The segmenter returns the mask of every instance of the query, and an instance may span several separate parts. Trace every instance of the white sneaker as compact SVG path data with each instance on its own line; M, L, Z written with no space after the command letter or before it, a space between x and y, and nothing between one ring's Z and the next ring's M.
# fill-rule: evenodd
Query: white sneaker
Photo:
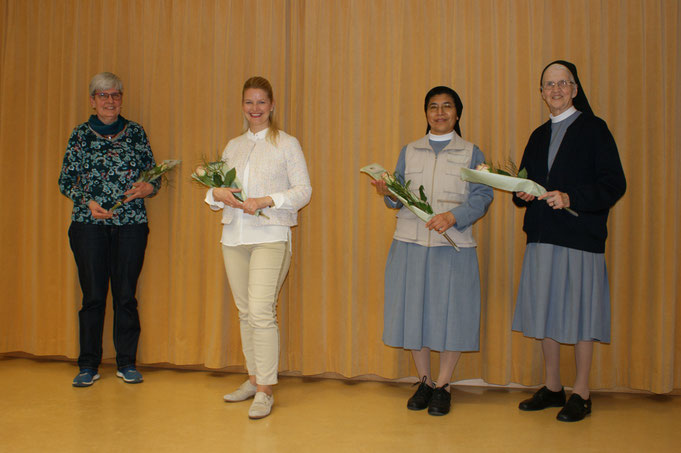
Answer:
M227 394L223 397L226 402L238 402L243 401L252 397L256 394L257 388L255 385L251 384L249 380L247 380L236 390L234 392Z
M273 405L274 399L272 395L268 395L263 392L257 392L248 414L250 419L260 419L265 417L269 415L271 411Z

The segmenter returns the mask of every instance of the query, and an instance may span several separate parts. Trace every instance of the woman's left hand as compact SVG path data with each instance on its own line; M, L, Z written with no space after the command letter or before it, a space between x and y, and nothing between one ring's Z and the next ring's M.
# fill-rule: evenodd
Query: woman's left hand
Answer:
M548 205L554 209L561 209L570 207L570 201L569 197L567 193L561 192L556 190L548 192L538 197L539 200L545 200L548 204Z
M259 209L263 209L274 205L273 199L268 196L263 197L253 198L248 198L243 202L242 208L244 212L251 215L255 215L255 212Z
M435 215L432 219L427 222L425 226L430 230L434 230L440 234L444 233L456 223L456 218L450 211Z
M152 193L154 188L153 185L147 182L137 182L132 184L134 186L123 194L127 197L124 201L125 204L135 199L142 198L146 197Z

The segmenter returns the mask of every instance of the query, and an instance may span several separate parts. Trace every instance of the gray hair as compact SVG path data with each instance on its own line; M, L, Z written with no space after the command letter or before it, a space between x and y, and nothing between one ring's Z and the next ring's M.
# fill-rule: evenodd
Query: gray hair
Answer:
M123 83L119 77L112 73L108 72L102 72L95 75L91 80L89 86L89 92L90 96L94 96L95 92L99 90L100 91L115 89L123 93Z
M540 89L543 85L543 77L546 71L551 68L559 68L563 70L568 73L568 78L570 82L576 83L576 81L572 72L568 67L560 63L555 62L546 67L542 73L540 84Z

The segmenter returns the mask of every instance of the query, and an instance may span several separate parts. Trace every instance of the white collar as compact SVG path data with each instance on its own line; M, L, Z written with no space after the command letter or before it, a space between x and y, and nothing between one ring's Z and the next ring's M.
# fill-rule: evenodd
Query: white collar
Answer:
M254 133L249 129L247 132L247 136L249 139L254 141L259 140L265 139L269 128L267 128L255 133Z
M431 132L429 132L429 140L435 141L438 142L451 141L454 137L455 133L453 130L452 132L442 135L435 135Z
M561 122L569 117L573 114L577 112L577 109L573 106L567 109L567 110L556 116L550 115L551 121L553 123Z

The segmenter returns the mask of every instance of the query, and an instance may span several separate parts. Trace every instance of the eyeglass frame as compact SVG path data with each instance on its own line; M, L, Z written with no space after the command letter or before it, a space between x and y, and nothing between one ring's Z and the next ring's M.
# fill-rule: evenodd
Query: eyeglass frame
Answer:
M122 100L122 95L124 94L120 91L118 91L113 93L101 92L95 92L92 96L92 98L97 98L103 101L105 101L109 99L116 102Z
M546 91L550 91L555 87L556 87L561 90L565 89L572 86L577 84L575 82L563 79L556 82L552 81L548 81L543 84L541 88Z

